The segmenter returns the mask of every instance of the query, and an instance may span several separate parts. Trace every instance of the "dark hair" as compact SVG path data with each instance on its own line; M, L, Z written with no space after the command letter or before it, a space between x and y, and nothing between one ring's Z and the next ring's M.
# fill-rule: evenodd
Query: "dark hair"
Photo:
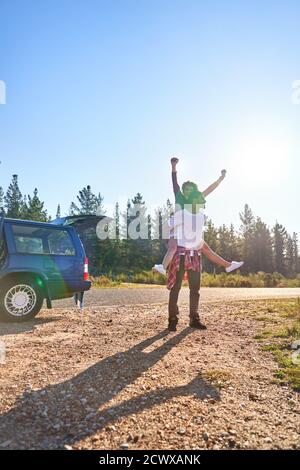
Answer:
M183 183L182 186L182 190L183 192L186 186L191 186L193 187L193 191L198 191L198 187L197 184L191 181L187 181Z
M191 204L196 200L199 204L203 204L203 197L202 193L197 190L195 190L191 192L188 198L188 203Z

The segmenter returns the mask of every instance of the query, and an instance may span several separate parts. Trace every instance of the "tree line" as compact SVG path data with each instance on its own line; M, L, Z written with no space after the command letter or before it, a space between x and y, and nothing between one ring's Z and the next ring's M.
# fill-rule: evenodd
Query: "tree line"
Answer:
M151 269L153 265L161 260L165 252L165 242L163 238L163 223L172 211L173 207L169 199L164 206L156 208L154 216L149 214L142 195L138 192L132 199L128 200L126 210L122 212L116 202L113 217L115 234L114 239L98 240L94 229L81 234L89 259L92 274L134 272ZM270 273L277 272L287 277L293 278L300 274L300 263L297 233L289 234L283 225L277 221L271 229L260 217L255 216L246 203L240 215L240 226L237 230L232 224L228 227L224 224L220 227L215 226L212 220L208 219L205 232L205 240L211 247L223 257L229 260L245 260L242 270L243 274L262 272ZM18 175L13 175L12 180L5 193L0 186L0 208L6 217L46 222L52 220L39 196L36 187L31 195L23 195L19 187ZM101 193L94 193L89 185L79 191L75 202L70 203L68 215L89 214L105 214L104 200ZM133 240L127 235L131 222L138 216L144 222L139 229L144 232L141 239ZM207 259L203 259L204 270L209 273L215 272L215 268ZM62 212L58 204L56 217L60 217ZM133 208L138 204L139 213L133 212Z

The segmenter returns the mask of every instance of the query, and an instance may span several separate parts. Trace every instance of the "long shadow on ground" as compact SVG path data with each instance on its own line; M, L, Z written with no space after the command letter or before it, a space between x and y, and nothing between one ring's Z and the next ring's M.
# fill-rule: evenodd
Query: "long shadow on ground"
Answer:
M218 391L198 375L186 385L174 387L157 389L134 397L117 405L109 407L108 402L128 385L134 383L138 377L160 360L193 330L186 328L176 335L164 341L162 345L148 352L143 351L158 340L165 338L168 332L163 331L121 353L115 354L95 364L71 379L61 383L49 386L37 391L25 392L14 408L0 416L0 443L4 441L11 441L9 448L62 448L66 445L71 445L82 439L87 438L121 417L137 413L177 396L192 395L201 400L209 395L216 400L221 400ZM169 368L170 381L172 385L172 368Z

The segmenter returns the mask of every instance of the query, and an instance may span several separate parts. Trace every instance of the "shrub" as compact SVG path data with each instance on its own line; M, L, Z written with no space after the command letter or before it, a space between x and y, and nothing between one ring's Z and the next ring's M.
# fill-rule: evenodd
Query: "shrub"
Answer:
M288 279L278 273L269 273L259 272L254 274L242 275L239 272L231 274L222 273L214 275L203 271L201 283L202 287L230 287L234 288L253 287L300 287L300 277L293 279ZM122 283L132 283L158 285L166 285L166 278L150 270L144 270L142 271L130 271L123 273L115 274L111 273L107 274L101 274L100 276L91 278L94 285L100 287L108 287L121 284ZM186 285L185 281L182 285Z

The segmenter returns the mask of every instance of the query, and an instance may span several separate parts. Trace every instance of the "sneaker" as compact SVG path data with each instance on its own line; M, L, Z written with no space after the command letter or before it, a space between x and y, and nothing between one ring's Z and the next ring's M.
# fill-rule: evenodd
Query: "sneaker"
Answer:
M232 261L230 266L226 268L226 272L229 273L235 270L240 268L244 263L243 261L241 262Z
M166 276L166 270L163 266L162 264L155 264L152 269L152 271L155 271L164 276Z
M206 325L205 325L199 320L190 320L190 322L189 326L192 328L201 329L201 330L205 330L207 329Z

